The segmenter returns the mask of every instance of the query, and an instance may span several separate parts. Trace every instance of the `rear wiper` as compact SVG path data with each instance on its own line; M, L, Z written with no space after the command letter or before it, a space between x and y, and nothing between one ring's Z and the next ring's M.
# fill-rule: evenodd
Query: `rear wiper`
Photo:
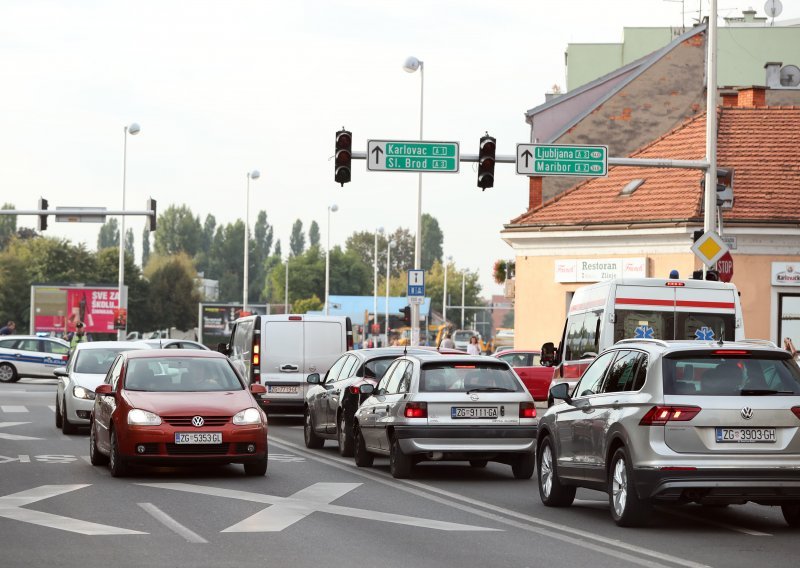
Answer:
M796 394L792 391L781 391L770 389L743 389L739 392L742 396L746 396L779 395L791 395Z
M474 388L467 391L466 390L466 394L477 392L516 392L512 389L501 387L481 387L479 388Z

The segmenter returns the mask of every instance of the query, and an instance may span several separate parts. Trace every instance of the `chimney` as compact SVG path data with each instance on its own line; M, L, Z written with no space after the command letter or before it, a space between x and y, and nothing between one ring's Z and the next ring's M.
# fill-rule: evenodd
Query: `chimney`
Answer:
M735 107L738 103L739 93L733 90L728 90L724 91L720 91L720 95L722 100L722 107Z
M541 206L543 202L543 176L531 176L529 179L529 204L528 209L529 211L537 208Z
M768 62L763 66L766 70L766 81L765 83L768 88L780 88L780 70L783 62Z
M737 106L753 108L766 106L766 87L753 85L755 86L745 87L738 89L738 97Z

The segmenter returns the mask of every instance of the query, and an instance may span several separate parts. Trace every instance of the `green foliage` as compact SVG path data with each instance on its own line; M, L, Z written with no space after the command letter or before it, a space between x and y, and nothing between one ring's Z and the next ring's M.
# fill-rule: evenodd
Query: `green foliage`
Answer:
M297 300L309 298L313 296L324 297L324 277L325 257L319 247L312 247L302 255L290 258L289 267L289 299L292 304ZM286 263L279 263L271 270L268 302L273 303L283 303L285 290Z
M312 221L308 232L309 240L309 244L311 247L320 245L320 231L318 223L314 220Z
M195 271L192 261L186 254L178 254L167 257L153 256L145 270L149 282L151 323L154 328L164 328L174 326L180 329L189 329L197 325L197 305L200 299L194 283Z
M297 219L293 225L290 237L290 246L291 256L297 257L303 254L305 247L305 236L303 232L303 225L301 220Z
M422 258L421 263L424 270L430 270L436 260L441 262L443 253L443 235L437 219L427 213L423 213L421 219L421 233L422 237L421 248L421 252Z
M150 234L149 223L146 222L143 229L142 238L142 266L146 266L148 262L150 255Z
M337 246L330 251L330 283L330 295L371 295L373 291L373 268L365 263L359 255L353 251L344 252Z
M101 250L106 248L117 247L119 246L119 224L117 218L111 217L100 227L98 235L97 246L97 250Z
M292 313L300 314L304 314L311 311L321 311L324 307L323 301L314 294L310 298L299 300L292 305Z
M508 311L504 316L500 327L507 328L514 328L514 315L515 313L513 309Z
M460 324L460 307L462 303L462 275L465 286L464 305L473 306L482 304L480 297L481 289L477 272L459 271L453 263L449 263L447 268L448 320ZM432 306L432 311L441 314L444 288L444 271L441 263L436 260L430 270L426 272L426 295L431 298ZM475 310L467 310L467 318L473 318Z
M17 231L17 215L0 215L0 250L4 250L7 246L10 240ZM16 208L13 203L4 203L0 209L7 210L12 210Z
M244 242L244 223L241 219L235 222L224 226L218 226L214 238L211 249L209 270L205 277L219 280L219 300L223 302L242 301L243 280ZM249 285L249 289L257 290L258 289Z
M51 237L41 237L24 240L13 238L7 250L26 264L28 274L30 279L29 283L88 283L93 281L96 269L95 256L87 250L84 244L73 246L68 240Z
M183 252L193 257L200 249L202 241L203 233L199 218L194 216L189 208L184 205L180 206L170 205L158 218L154 247L155 252L161 255L170 255Z
M390 239L396 243L391 253L391 273L393 277L405 274L407 270L413 268L414 246L414 240L410 233L407 229L398 228L388 236L384 234L378 234L378 274L384 277L386 272L387 246ZM359 258L369 267L374 267L375 247L375 232L361 231L352 233L347 239L345 244L347 252L353 252L355 257Z
M7 321L12 320L17 323L17 333L23 333L29 329L30 299L30 287L31 281L25 261L11 251L7 250L0 253L0 321L4 326Z

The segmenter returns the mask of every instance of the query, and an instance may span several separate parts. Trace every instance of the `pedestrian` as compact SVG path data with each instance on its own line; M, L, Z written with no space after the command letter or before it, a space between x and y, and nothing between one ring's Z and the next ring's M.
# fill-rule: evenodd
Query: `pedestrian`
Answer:
M88 342L88 338L85 333L84 323L79 321L76 325L76 330L72 337L70 341L70 350L73 350L79 343Z
M442 341L439 347L442 348L446 348L453 349L455 348L455 344L451 337L451 333L448 332L445 337Z
M467 353L471 355L480 355L481 353L480 348L478 342L478 336L471 336L469 342L467 346Z
M5 327L0 328L0 335L11 335L15 333L16 325L14 321L8 321Z

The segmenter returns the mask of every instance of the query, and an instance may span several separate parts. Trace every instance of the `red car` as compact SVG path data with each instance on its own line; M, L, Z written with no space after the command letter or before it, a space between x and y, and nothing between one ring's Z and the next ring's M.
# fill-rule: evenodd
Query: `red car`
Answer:
M267 418L252 395L266 393L264 385L252 384L249 389L226 357L216 352L196 350L137 350L123 352L116 358L103 383L97 387L90 427L90 460L93 465L109 465L112 477L124 476L132 465L161 465L242 463L247 475L260 476L266 474L268 459Z
M550 387L554 372L554 367L550 367L542 366L540 360L541 351L529 350L506 350L494 356L510 364L521 379L528 390L536 401L546 401L548 397Z

